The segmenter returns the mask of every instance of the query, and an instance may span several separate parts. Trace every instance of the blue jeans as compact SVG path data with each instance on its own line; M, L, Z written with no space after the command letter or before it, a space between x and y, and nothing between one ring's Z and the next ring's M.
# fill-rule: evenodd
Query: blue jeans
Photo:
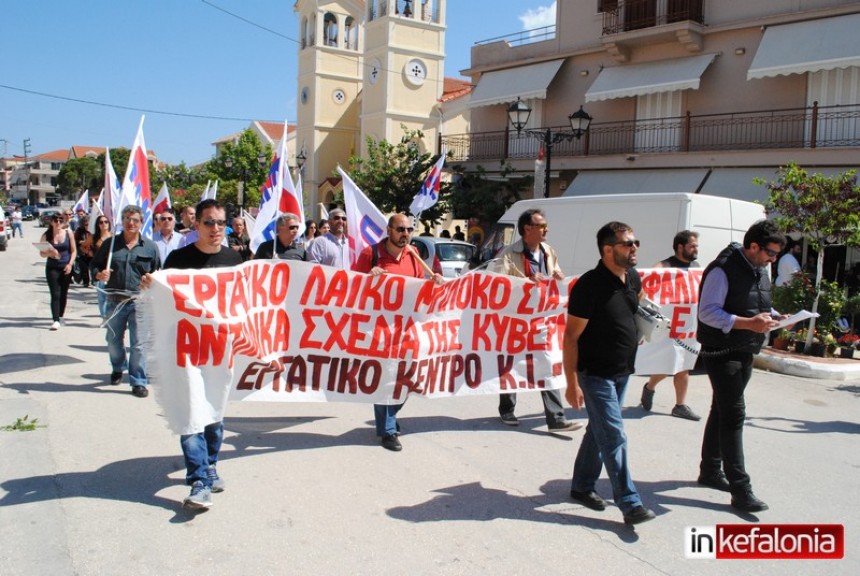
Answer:
M12 225L12 237L14 238L16 235L16 230L18 235L22 238L23 238L23 234L22 223L20 222L13 222Z
M381 437L396 434L397 430L396 416L403 404L388 405L378 404L374 404L374 410L376 430L376 435Z
M195 481L200 481L211 488L212 483L208 476L208 467L216 465L223 438L223 422L216 422L205 426L204 432L179 436L186 466L186 485L193 485Z
M97 295L98 307L100 315L103 319L107 317L107 296L104 290L106 286L105 282L101 281L96 281ZM95 275L91 269L91 277L95 279Z
M627 460L627 438L623 428L623 422L621 410L625 391L629 376L607 378L579 372L579 383L583 392L588 419L588 424L575 461L571 490L585 492L593 490L604 465L612 486L614 501L623 514L628 514L637 506L641 505L641 500L631 477Z
M132 386L147 386L148 382L145 370L145 360L142 350L142 346L138 338L135 305L134 301L123 301L120 307L120 302L109 298L107 302L106 313L110 319L107 324L106 337L111 365L114 372L122 372L127 365L128 369L129 381ZM130 347L128 357L126 356L125 339L126 327L129 333Z

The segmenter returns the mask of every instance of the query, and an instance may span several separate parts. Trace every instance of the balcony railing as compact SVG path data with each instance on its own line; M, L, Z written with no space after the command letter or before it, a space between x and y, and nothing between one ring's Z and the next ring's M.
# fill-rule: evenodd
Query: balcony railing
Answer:
M603 18L603 34L606 35L647 28L689 20L704 25L704 0L625 0L607 1L602 2Z
M505 41L511 46L518 46L546 40L550 40L556 37L556 25L550 25L548 26L522 31L475 42L476 45L483 45L501 41Z
M860 104L821 107L815 104L811 107L721 114L693 115L688 112L685 116L634 121L592 123L588 133L579 140L559 142L553 146L553 157L600 156L640 153L665 153L777 149L800 149L850 147L860 147ZM541 143L527 134L504 131L444 136L441 143L452 153L456 162L537 158ZM569 127L549 127L553 131L568 131Z

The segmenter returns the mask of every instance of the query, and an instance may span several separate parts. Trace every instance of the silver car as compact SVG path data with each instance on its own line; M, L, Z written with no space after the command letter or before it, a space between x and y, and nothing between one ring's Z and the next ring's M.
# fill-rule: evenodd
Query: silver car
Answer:
M411 243L417 250L421 257L434 272L448 278L456 278L468 269L468 263L475 253L477 248L473 245L466 242L444 238L439 238L427 236L412 237Z

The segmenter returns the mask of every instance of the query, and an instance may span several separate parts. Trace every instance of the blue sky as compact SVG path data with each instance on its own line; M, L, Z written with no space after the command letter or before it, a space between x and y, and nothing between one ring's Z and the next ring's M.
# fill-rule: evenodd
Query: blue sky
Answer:
M298 22L292 8L295 0L81 0L77 2L50 0L4 0L0 52L5 58L0 90L0 155L23 155L23 138L30 138L33 154L79 145L131 147L141 112L76 102L71 99L150 110L242 120L203 119L147 113L144 129L147 147L154 150L164 162L194 164L209 159L213 153L212 141L246 127L249 119L295 120ZM477 41L554 23L554 3L549 0L451 0L447 1L446 76L456 76L469 65L470 47ZM26 91L58 96L64 99L44 97ZM220 7L252 23L222 12Z

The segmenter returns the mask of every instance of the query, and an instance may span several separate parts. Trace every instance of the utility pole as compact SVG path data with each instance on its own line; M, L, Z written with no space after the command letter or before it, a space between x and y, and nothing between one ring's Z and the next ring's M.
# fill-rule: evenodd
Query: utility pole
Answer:
M31 204L30 191L30 167L28 159L29 154L31 149L30 142L30 138L25 138L23 142L24 160L25 164L26 176L26 196L28 205Z

